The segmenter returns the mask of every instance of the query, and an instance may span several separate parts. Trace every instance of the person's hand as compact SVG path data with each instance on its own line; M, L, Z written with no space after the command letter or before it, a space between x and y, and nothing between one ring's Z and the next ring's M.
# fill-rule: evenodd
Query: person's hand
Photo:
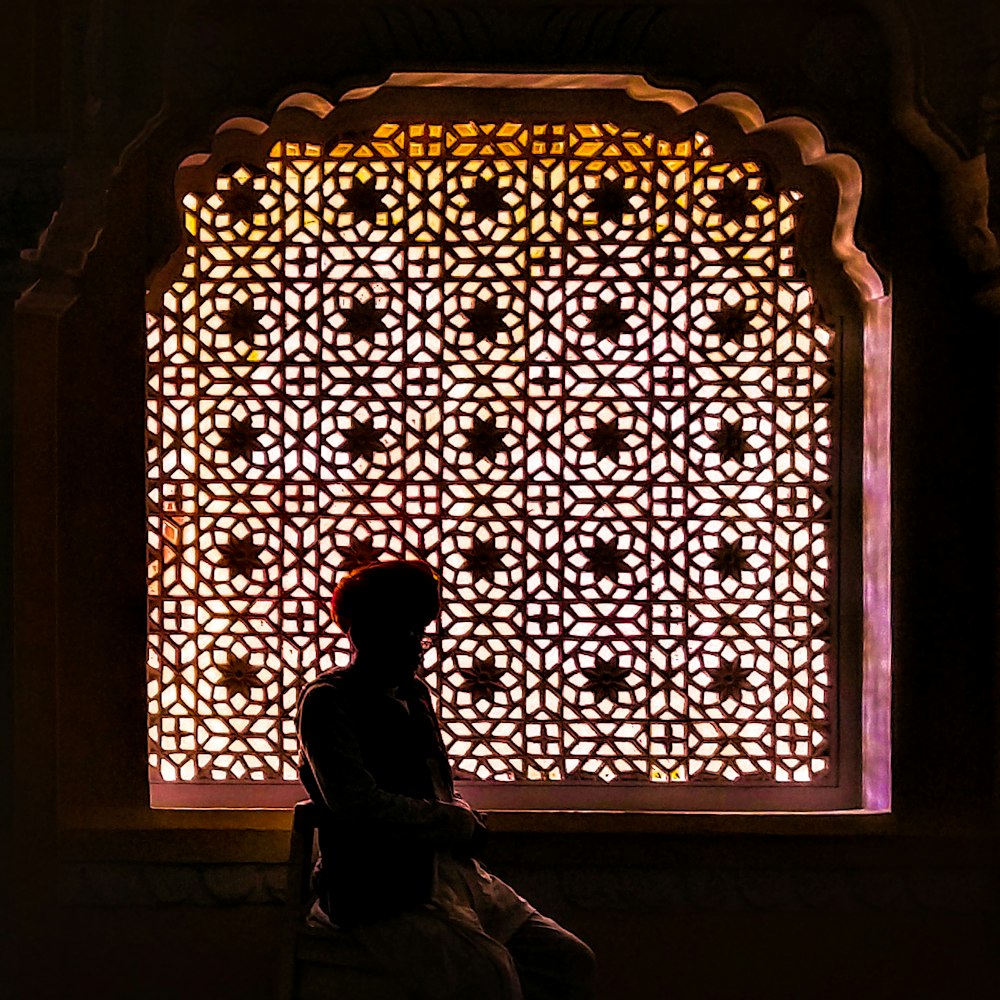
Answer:
M456 847L462 849L474 837L477 820L475 812L467 802L460 798L456 798L448 804L459 810L454 813L456 820L455 833Z
M483 813L473 810L473 814L476 821L476 825L468 849L468 853L470 857L478 859L482 857L489 835L486 821L486 817Z
M473 809L468 803L461 799L457 799L454 804L465 809L473 824L468 836L460 843L456 845L454 852L456 856L464 858L481 857L488 837L485 815Z

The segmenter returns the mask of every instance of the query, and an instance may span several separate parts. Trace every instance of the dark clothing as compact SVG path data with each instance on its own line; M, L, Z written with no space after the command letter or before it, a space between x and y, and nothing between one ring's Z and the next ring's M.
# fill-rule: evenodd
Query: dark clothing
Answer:
M536 912L528 918L506 943L506 947L515 965L524 1000L588 1000L594 996L596 965L594 953L584 942L551 919Z
M476 824L470 809L456 802L449 765L427 687L418 680L407 681L390 696L373 685L365 671L353 667L324 674L306 688L298 705L302 781L319 810L320 866L317 885L319 911L309 919L312 927L350 935L378 960L390 984L421 1000L592 1000L595 961L587 945L536 911L512 889L467 857ZM339 969L332 967L330 993L337 991Z
M435 852L467 842L474 824L468 808L453 803L454 792L449 765L427 687L416 678L398 687L395 699L370 684L364 673L351 667L325 673L305 688L299 703L300 778L319 810L320 866L317 873L317 892L323 909L336 924L348 925L384 917L431 901L435 879Z

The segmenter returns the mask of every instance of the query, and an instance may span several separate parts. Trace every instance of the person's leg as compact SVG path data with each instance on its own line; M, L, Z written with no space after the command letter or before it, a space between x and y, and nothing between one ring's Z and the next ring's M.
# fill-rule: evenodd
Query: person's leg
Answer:
M456 919L440 910L425 908L353 928L350 933L408 1000L523 1000L518 970L507 947L485 933L470 921Z
M520 977L524 1000L594 1000L596 961L593 952L584 942L552 920L535 912L514 934L506 943Z

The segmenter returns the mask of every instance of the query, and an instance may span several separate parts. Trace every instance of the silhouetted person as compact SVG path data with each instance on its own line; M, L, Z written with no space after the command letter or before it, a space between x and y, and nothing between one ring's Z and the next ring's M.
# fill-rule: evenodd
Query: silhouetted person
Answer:
M426 563L398 561L370 564L340 580L332 600L333 617L350 638L354 656L348 668L326 672L305 688L298 707L302 781L319 810L320 859L316 880L318 900L312 923L351 932L417 997L438 1000L587 1000L593 996L594 957L587 945L539 912L474 860L486 832L480 817L455 794L450 768L427 686L415 676L421 662L425 629L439 612L438 581Z

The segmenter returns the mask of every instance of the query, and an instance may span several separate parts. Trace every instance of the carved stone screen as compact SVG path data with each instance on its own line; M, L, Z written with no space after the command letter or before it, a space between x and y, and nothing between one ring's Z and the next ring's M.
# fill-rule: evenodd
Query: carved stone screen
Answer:
M535 787L556 808L569 787L822 784L831 782L830 734L835 718L831 637L836 336L821 322L795 255L801 193L780 188L761 162L717 156L710 136L696 130L679 140L601 120L518 121L386 122L327 142L273 141L262 163L232 162L214 172L210 190L181 192L186 243L148 324L149 728L151 780L218 790L296 780L295 704L303 683L348 659L348 644L332 625L327 604L339 575L376 558L426 557L441 575L445 610L424 666L458 776Z

